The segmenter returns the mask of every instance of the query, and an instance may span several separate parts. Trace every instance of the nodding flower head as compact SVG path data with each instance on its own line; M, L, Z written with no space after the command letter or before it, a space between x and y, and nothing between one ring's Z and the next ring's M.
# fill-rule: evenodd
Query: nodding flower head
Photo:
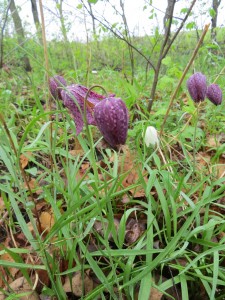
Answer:
M107 97L92 91L86 87L78 84L74 84L67 86L65 79L61 76L57 75L49 79L49 86L52 96L56 99L61 99L64 105L69 111L73 118L76 126L76 132L77 136L82 130L86 119L88 125L96 125L109 145L115 149L120 145L126 142L128 127L128 111L124 102L119 98L115 98L113 93ZM86 110L85 107L85 100L86 104Z
M152 126L148 126L146 129L144 136L144 141L147 147L153 146L154 147L159 145L159 141L158 134L156 128Z
M212 84L208 86L206 96L212 103L216 105L220 105L222 102L222 91L218 85L216 84Z
M52 95L55 99L61 99L62 101L61 92L65 86L66 87L67 84L65 79L61 76L60 75L56 75L56 76L50 78L49 81L49 88Z
M78 84L74 84L72 85L67 87L66 90L62 90L61 94L64 105L68 108L69 112L72 114L76 127L76 132L77 136L82 130L84 125L84 103L86 95L89 89L84 86ZM93 109L92 107L96 105L100 100L104 98L105 97L92 91L88 94L87 100L91 106L87 105L86 108L86 115L87 123L90 125L96 125L95 118L94 120L93 113Z
M104 138L108 143L108 144L114 148L122 144L125 144L127 136L128 126L128 111L124 102L119 98L109 97L104 99L94 106L94 116L97 126L102 134Z
M205 100L207 88L206 78L202 73L198 72L194 74L187 80L187 87L190 95L194 102L198 103Z

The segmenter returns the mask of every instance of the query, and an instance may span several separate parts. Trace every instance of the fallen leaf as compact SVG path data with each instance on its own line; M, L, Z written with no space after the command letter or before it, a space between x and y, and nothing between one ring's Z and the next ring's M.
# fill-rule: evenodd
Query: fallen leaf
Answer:
M127 244L130 245L137 241L146 229L144 224L143 222L139 222L138 220L132 218L127 222L126 226L126 230L125 239Z
M28 183L28 185L26 183L25 184L25 188L28 189L28 186L29 184L30 189L32 190L36 188L37 187L37 183L35 179L33 177Z
M163 295L163 293L159 291L159 290L154 287L151 287L151 293L149 297L149 300L161 300Z
M16 293L17 295L26 293L28 295L20 296L19 300L38 300L40 299L36 291L32 290L30 285L24 277L19 277L11 283L10 283L9 287L5 288L5 290L9 292L14 291L15 295Z
M43 211L40 216L39 218L41 226L42 232L48 233L53 225L54 225L55 222L54 217L51 211L50 212L46 211Z
M28 165L30 158L32 154L32 152L26 152L26 154L21 154L20 156L20 160L21 166L23 169Z
M5 279L8 283L12 282L12 281L15 276L19 271L18 269L13 267L8 267L10 268L7 268L10 274L9 276L7 273L8 272L5 272L4 268L2 268L2 272L1 272L3 275ZM5 252L4 254L0 255L0 260L11 262L14 262L14 260L10 255L9 253ZM0 250L5 249L2 247L0 247Z
M2 197L0 197L0 211L4 209L5 209L5 204Z
M72 278L72 282L71 282L69 277L66 277L65 282L63 286L64 291L66 292L70 292L74 293L75 296L80 297L83 295L83 290L84 288L84 293L85 295L89 293L89 292L93 290L93 285L94 287L93 281L86 273L82 276L81 272L79 271L75 273Z
M143 167L134 161L136 161L135 156L129 149L128 147L124 147L123 150L123 154L120 155L119 166L118 174L128 173L127 174L122 183L123 187L125 188L138 183L139 181L140 173L139 169L140 171ZM142 189L141 184L135 188L131 188L129 191L135 199L136 198L141 198L145 196L145 192L143 188ZM143 172L142 172L141 176L147 181L147 176L148 175Z

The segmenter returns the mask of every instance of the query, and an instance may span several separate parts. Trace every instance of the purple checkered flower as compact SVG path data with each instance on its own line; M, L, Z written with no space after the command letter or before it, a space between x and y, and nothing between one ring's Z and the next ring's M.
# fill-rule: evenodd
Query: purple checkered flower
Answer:
M64 90L61 92L62 98L64 104L68 109L72 115L76 126L76 131L77 135L82 131L84 124L84 101L86 94L89 90L87 88L81 85L77 84L72 84L74 85L69 86ZM90 105L94 106L102 99L105 97L92 91L90 91L87 101L91 104L86 106L86 113L87 123L90 125L96 125L96 123L93 114L93 108L90 107Z
M61 95L61 90L62 92L64 86L64 89L67 85L66 81L62 76L58 75L55 76L50 78L49 81L49 88L52 95L55 99L61 99L62 101Z
M78 84L73 84L62 89L61 86L65 86L66 82L62 76L55 76L49 80L50 91L54 97L62 100L64 105L69 111L73 117L76 127L76 132L77 136L82 130L84 125L84 114L86 113L87 124L97 126L105 139L111 147L116 148L121 144L125 144L127 136L128 126L128 111L124 102L119 98L115 98L113 94L107 97L92 91L89 91L87 99L86 98L88 90L86 87ZM86 112L85 109L85 99L87 100L86 105Z
M216 105L220 105L222 102L222 91L218 85L216 84L212 84L208 86L206 96L212 103Z
M128 111L124 102L119 98L109 97L96 104L94 108L94 117L97 125L105 140L114 148L121 144L125 144L127 136L128 126Z
M207 88L206 78L202 73L198 72L194 74L187 80L187 87L190 95L194 102L198 103L205 100Z

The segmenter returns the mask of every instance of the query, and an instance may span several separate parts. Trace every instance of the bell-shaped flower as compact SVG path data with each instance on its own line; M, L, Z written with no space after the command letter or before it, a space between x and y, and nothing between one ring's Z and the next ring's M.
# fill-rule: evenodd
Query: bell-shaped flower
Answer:
M208 86L206 96L212 103L216 105L220 105L222 102L222 91L218 85L216 84L212 84Z
M94 116L97 126L102 134L104 138L108 143L110 145L115 149L118 145L125 144L127 136L128 126L128 111L126 106L124 102L119 98L111 97L107 97L109 98L104 99L95 105L94 110Z
M144 141L147 147L153 146L154 147L159 145L159 141L158 134L156 128L152 126L148 126L145 131L144 136Z
M190 95L194 102L199 102L204 101L205 97L206 97L207 85L206 79L205 75L199 72L198 72L194 74L187 80L187 87Z
M78 84L74 84L70 86L69 86L64 90L61 93L62 99L64 104L72 115L76 126L76 132L77 136L82 130L84 125L84 105L85 97L88 91L88 88ZM93 114L93 108L90 107L90 105L94 107L100 100L104 98L105 97L92 91L90 91L90 92L87 99L86 111L86 115L87 123L90 125L96 125L96 123Z
M106 97L95 92L89 91L87 87L77 84L70 85L65 87L66 83L63 77L57 75L57 76L50 78L49 83L50 91L54 98L62 100L64 105L72 115L76 126L76 133L77 135L82 131L84 124L85 117L88 125L96 125L99 129L106 141L114 148L121 144L125 144L127 136L128 126L128 111L124 102L119 98L115 98L113 94L106 98ZM87 92L89 97L86 98Z
M49 81L49 88L52 95L55 99L61 99L62 101L61 92L62 91L64 87L65 88L67 84L65 79L61 76L60 75L56 75L56 76L50 78Z

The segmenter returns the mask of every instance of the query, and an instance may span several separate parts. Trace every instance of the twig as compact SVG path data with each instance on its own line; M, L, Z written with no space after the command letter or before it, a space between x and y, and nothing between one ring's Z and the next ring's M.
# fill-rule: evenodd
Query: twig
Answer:
M171 39L169 42L170 29L173 17L173 12L175 4L174 2L173 6L172 13L169 20L169 24L166 31L164 40L162 44L157 64L155 71L154 78L151 90L149 103L148 104L148 112L150 113L152 109L153 104L155 97L156 90L158 82L162 60L165 58L171 47L178 35L191 12L196 1L197 0L193 0L183 20Z
M194 51L191 58L184 71L180 80L179 81L177 86L173 94L172 94L170 102L164 118L163 122L161 126L160 135L162 135L164 126L166 122L168 115L174 101L177 94L184 79L195 58L202 43L210 25L211 24L207 24L204 29L196 47L194 50Z

